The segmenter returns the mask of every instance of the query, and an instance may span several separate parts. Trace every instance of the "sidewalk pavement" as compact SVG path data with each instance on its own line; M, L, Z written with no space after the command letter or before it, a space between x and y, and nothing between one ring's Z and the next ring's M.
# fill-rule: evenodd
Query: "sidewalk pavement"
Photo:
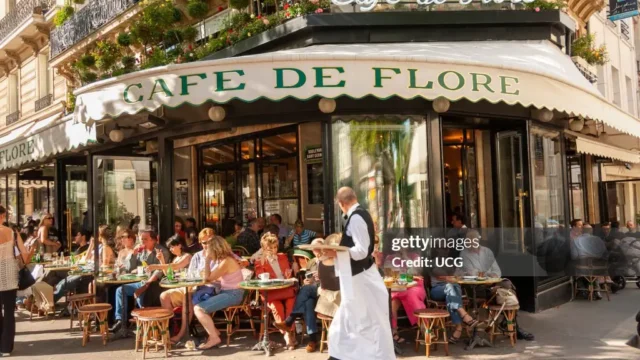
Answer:
M625 344L634 337L636 327L635 316L640 308L640 290L632 283L625 289L611 297L611 303L604 300L591 302L579 300L536 314L522 312L518 319L522 327L536 335L536 341L531 342L519 341L513 349L506 338L499 338L494 348L482 348L466 351L462 344L450 345L451 357L444 358L442 346L432 353L433 359L621 359L640 359L640 350ZM83 348L79 331L69 332L69 319L48 320L44 319L29 321L27 313L21 312L18 318L16 343L12 358L26 359L79 360L99 360L111 358L122 360L140 359L143 354L134 352L134 343L132 338L113 341L104 346L98 336L94 336L89 344ZM265 355L249 350L256 340L248 337L243 333L233 338L230 348L225 346L204 352L183 350L175 350L173 356L178 356L182 359L203 359L207 356L215 356L222 360L262 359ZM294 359L327 360L329 354L307 354L302 347L294 351L282 351L271 358L275 360ZM413 335L407 333L409 343L403 346L404 359L425 359L424 346L416 353L413 349ZM147 353L147 359L164 359L164 352L156 353ZM282 341L279 335L274 334L272 339Z

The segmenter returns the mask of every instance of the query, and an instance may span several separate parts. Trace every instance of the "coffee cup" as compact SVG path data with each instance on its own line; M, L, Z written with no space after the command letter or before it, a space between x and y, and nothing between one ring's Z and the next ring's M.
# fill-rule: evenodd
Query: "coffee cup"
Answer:
M268 281L270 277L269 273L263 273L259 275L259 277L260 281Z

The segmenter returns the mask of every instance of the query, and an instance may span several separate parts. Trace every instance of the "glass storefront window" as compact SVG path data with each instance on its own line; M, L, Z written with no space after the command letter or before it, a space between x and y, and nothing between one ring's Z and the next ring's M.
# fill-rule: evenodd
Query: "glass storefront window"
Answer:
M567 157L568 175L569 182L571 213L571 219L581 219L586 222L588 220L586 214L585 209L583 178L584 174L582 170L583 157L579 155L575 156L571 156Z
M72 235L81 230L91 230L91 224L88 223L88 219L85 213L88 209L87 171L86 166L80 165L66 165L65 169L66 173L66 205L69 210L72 224Z
M17 174L8 174L8 198L7 202L8 222L12 224L18 224L18 187Z
M262 157L279 157L296 156L297 148L297 142L296 133L292 133L282 134L263 138L261 141L261 147Z
M566 220L564 210L564 192L562 162L562 155L560 147L560 133L537 128L532 128L530 138L531 146L533 150L531 153L532 178L533 182L532 187L533 191L534 215L536 228L557 228L564 225Z
M390 117L380 116L335 117L332 127L334 175L334 191L343 186L350 186L356 191L360 204L369 211L380 232L390 228L421 228L428 227L428 201L427 124L423 117L419 116ZM336 231L340 231L342 214L336 205Z
M233 144L229 145L223 145L214 147L206 148L202 150L202 163L206 166L221 164L232 162L235 160L235 157Z
M205 168L201 178L203 185L201 220L224 236L233 234L235 221L241 221L246 224L248 220L258 217L267 217L272 214L277 213L281 215L284 223L293 224L299 216L298 204L299 200L297 136L295 131L287 130L283 133L274 135L272 130L268 134L256 133L249 139L229 139L210 145L201 149L202 164Z
M157 184L156 177L152 174L156 169L152 160L143 158L108 158L96 157L94 161L95 175L94 183L97 188L97 196L96 217L98 226L105 224L110 226L115 230L116 226L129 226L135 218L138 229L142 230L147 228L158 229Z
M193 216L192 192L194 187L194 183L192 177L192 164L191 147L187 147L174 150L173 169L174 193L174 211L175 215L184 219Z
M243 141L240 145L240 151L241 159L244 160L249 160L254 159L256 154L255 151L255 144L254 140L251 140L247 141Z
M7 176L5 175L0 175L0 205L5 206L3 207L7 208Z

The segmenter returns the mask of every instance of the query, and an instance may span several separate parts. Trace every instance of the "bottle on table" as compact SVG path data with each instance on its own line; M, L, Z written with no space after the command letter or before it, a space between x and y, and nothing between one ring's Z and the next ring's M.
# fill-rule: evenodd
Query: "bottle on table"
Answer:
M169 281L173 281L174 279L174 272L171 266L169 266L167 272L167 278Z

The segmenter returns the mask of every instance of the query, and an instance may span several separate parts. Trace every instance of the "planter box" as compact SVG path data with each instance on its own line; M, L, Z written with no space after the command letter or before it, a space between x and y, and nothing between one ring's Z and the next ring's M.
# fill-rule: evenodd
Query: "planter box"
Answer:
M592 83L597 82L597 70L596 66L590 64L583 58L579 56L572 56L571 58L576 66L585 77Z

